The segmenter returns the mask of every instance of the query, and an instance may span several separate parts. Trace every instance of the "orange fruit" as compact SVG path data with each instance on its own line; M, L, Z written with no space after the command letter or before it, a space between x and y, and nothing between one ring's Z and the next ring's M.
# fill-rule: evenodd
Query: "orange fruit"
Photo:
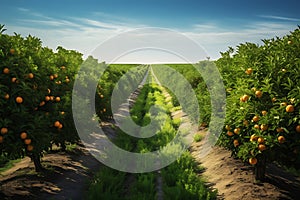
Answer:
M225 128L226 130L230 131L230 129L231 129L229 125L226 125Z
M297 125L295 129L297 133L300 133L300 125Z
M260 145L261 144L265 142L264 138L260 137L258 137L257 141Z
M260 129L260 126L257 124L255 124L254 127L256 129Z
M254 133L252 136L251 134L250 141L257 141L258 137L258 135L257 137Z
M257 163L257 159L254 157L253 157L249 159L249 163L252 165L258 164Z
M245 102L249 100L249 96L248 95L244 95L239 99L243 102Z
M44 106L45 105L45 101L41 101L43 102L40 102L39 106Z
M0 134L4 134L3 135L8 133L8 128L4 127L2 128L1 128L0 132L2 133Z
M61 111L60 114L63 115L66 113L63 111Z
M51 92L51 90L48 88L47 90L49 95Z
M101 93L100 98L104 98L104 94L103 96Z
M31 144L31 139L28 138L24 140L24 143L27 145Z
M261 98L263 94L260 90L258 90L255 92L255 96L258 98Z
M56 128L61 129L63 128L63 125L61 124Z
M16 76L15 78L14 76L11 80L12 83L15 83L17 80Z
M3 143L3 136L0 135L0 143Z
M26 139L27 137L27 133L26 132L22 132L20 135L21 139Z
M8 100L10 96L8 95L10 94L5 94L4 99Z
M10 71L9 68L4 68L3 71L4 74L9 74Z
M239 134L240 132L240 128L235 128L234 131L235 134Z
M257 90L255 89L257 88L253 87L252 86L251 91L255 92Z
M49 96L45 96L45 101L50 101L50 97Z
M264 111L263 109L262 114L264 117L267 113L267 111L265 110Z
M58 74L54 74L54 76L53 74L54 78L58 78Z
M239 145L239 141L236 139L233 141L234 147L237 147Z
M259 150L262 151L266 150L266 146L263 144L259 144L258 147Z
M294 112L294 106L292 105L287 105L286 108L286 112L291 113L289 112Z
M61 123L59 121L55 121L54 125L55 127L59 127Z
M277 100L274 96L272 99L273 104L276 100Z
M68 79L67 77L65 80L66 83L69 83L70 81L69 77Z
M229 136L233 136L234 135L233 132L229 131L227 131L227 135Z
M50 75L49 78L50 80L54 80L54 76L52 75Z
M27 147L27 151L33 151L33 147L34 148L32 145L28 145Z
M33 73L29 73L28 76L28 78L33 79L34 78L34 74Z
M60 97L56 97L55 100L56 102L60 102L61 98L60 100Z
M287 106L287 103L286 102L282 102L281 104L280 102L280 106Z
M106 108L105 109L104 107L103 112L106 112Z
M66 69L65 66L61 66L61 69L64 70Z
M268 129L268 125L264 124L263 123L260 127L260 128L262 131L266 131Z
M249 68L244 72L248 75L252 74L253 70L252 68Z
M243 123L244 126L248 126L249 124L250 123L246 120L244 120Z
M258 122L259 120L259 116L254 116L252 120L254 121L252 122Z
M279 133L284 131L285 130L281 127L277 127L279 128L276 128L276 131Z
M283 136L279 136L278 139L279 144L280 143L284 143L285 141L285 137Z
M290 39L288 42L288 45L291 45L292 43L292 41Z
M10 50L10 54L14 54L15 53L15 49L11 48Z
M17 99L15 99L18 104L24 103L23 102L23 98L19 96L17 97L15 98Z
M54 100L54 96L50 96L50 100L53 101Z

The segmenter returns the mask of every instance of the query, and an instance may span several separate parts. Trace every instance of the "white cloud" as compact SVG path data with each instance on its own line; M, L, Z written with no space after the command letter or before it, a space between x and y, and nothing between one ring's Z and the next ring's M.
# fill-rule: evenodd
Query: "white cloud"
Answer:
M260 15L258 16L264 18L269 19L280 20L289 21L300 22L300 19L294 18L285 17L281 16L267 15Z
M138 28L146 27L146 25L133 22L116 16L108 20L110 16L103 13L94 13L94 15L103 16L103 20L97 20L94 18L89 18L69 17L65 19L60 19L51 17L36 13L24 8L19 8L19 10L28 14L29 18L19 19L17 24L11 25L7 25L8 33L16 32L25 36L30 34L38 37L42 40L44 45L54 49L59 45L69 49L74 49L83 53L85 57L91 53L97 46L109 39L121 33ZM264 18L276 19L279 22L261 21L253 22L245 24L241 27L236 27L235 30L231 30L219 27L216 22L209 22L201 24L195 24L192 29L188 31L184 30L177 30L193 40L205 50L212 59L217 59L220 55L219 53L227 50L229 46L235 47L238 44L246 42L261 43L261 39L265 39L272 38L276 36L282 36L297 28L292 22L297 19L274 16L264 16ZM152 37L157 43L168 40L167 44L180 49L182 45L179 40L174 37L170 38L163 37L156 39L160 36L155 33ZM139 55L130 54L130 56L124 57L120 61L129 62L143 62L143 59L150 56L142 56L140 52ZM145 38L150 38L151 32L144 33L134 35L134 42L138 43L142 43ZM174 56L168 57L166 53L164 56L157 56L161 61L170 62L174 60ZM198 52L195 52L195 47L190 48L191 54L196 56ZM204 57L199 52L199 59ZM131 39L126 46L130 47ZM114 48L120 48L117 43ZM104 49L109 53L110 49Z

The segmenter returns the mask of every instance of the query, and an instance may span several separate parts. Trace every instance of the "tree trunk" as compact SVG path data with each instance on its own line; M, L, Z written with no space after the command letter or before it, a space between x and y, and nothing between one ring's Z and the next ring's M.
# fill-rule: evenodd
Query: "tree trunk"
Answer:
M35 170L36 172L40 172L43 171L44 168L43 167L41 164L41 162L40 155L38 154L33 154L30 156L32 161L34 162Z
M66 147L65 142L62 142L61 145L61 149L64 153L66 151Z
M263 155L262 155L257 158L258 160L258 161L255 167L255 177L256 181L264 181L265 179L266 162L266 157Z

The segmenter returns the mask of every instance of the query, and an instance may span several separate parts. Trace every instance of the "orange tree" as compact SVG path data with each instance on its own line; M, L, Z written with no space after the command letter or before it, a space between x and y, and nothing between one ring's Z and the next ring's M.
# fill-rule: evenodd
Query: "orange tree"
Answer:
M40 158L43 152L48 151L53 141L57 140L61 142L66 140L67 129L63 126L73 126L70 119L71 115L70 90L75 69L74 65L78 66L82 55L60 49L58 49L58 53L54 53L51 49L43 47L39 39L31 36L24 38L17 34L12 36L3 34L3 25L0 28L0 96L0 154L9 158L15 158L22 157L26 155L30 156L34 162L37 171L42 169ZM66 56L69 52L73 56ZM68 81L65 74L69 74ZM67 67L69 64L72 70ZM62 68L62 64L67 66ZM63 111L67 115L62 115ZM73 133L72 139L76 132ZM71 85L69 87L66 82ZM60 72L66 70L66 72ZM68 129L74 131L74 129Z
M255 170L256 180L263 180L265 175L265 168L267 163L274 161L282 164L299 168L300 166L300 117L299 113L300 103L300 88L299 84L300 76L300 30L298 28L289 35L279 38L267 40L263 40L264 44L260 46L255 44L249 43L242 44L237 47L236 51L232 48L222 54L222 56L216 63L222 74L226 88L227 96L226 125L220 138L219 143L232 151L233 155L255 166Z

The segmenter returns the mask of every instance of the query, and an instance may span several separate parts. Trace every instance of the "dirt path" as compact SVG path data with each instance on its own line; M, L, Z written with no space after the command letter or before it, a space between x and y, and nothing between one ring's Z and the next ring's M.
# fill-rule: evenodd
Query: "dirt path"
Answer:
M44 174L34 172L33 164L29 158L25 158L10 169L0 175L1 190L0 195L0 199L55 199L59 200L66 199L70 199L74 200L84 199L88 184L92 177L94 172L98 170L101 164L82 147L78 147L74 153L69 154L61 152L46 155L43 159L43 165L48 169Z
M267 167L266 174L266 182L259 185L254 183L253 169L250 165L246 165L242 162L231 157L231 153L228 151L220 147L214 147L210 153L205 157L201 159L198 157L201 144L201 142L192 144L191 150L192 154L205 170L203 174L211 184L212 187L218 189L219 197L220 199L237 200L256 200L262 199L266 200L287 199L299 199L300 195L300 177L295 176L272 164Z

